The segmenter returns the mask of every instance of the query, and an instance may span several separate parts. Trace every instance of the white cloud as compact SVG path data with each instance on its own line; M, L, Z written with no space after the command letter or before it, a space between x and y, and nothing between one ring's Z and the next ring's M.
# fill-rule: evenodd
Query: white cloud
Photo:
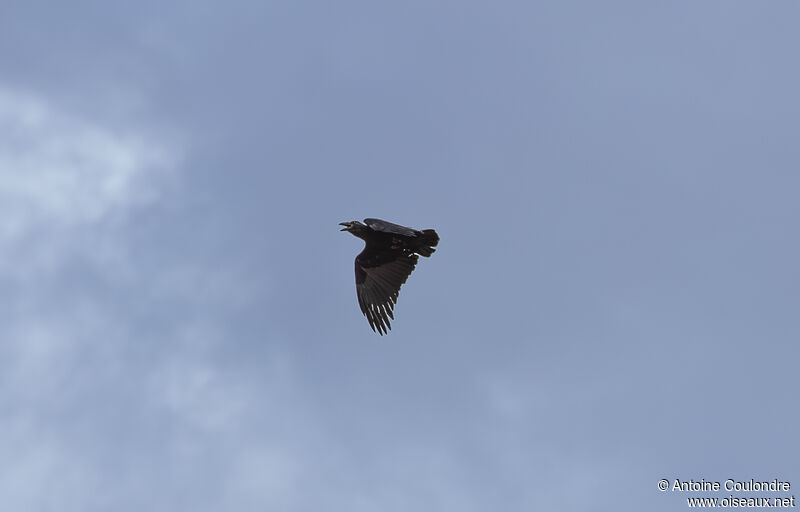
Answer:
M217 305L243 296L249 288L229 266L163 258L157 249L136 247L128 231L139 211L162 200L164 184L179 178L180 151L169 140L135 129L121 131L36 95L0 88L0 232L0 296L6 306L0 332L0 450L8 455L0 466L0 493L8 507L19 510L107 510L131 499L146 500L153 494L178 508L182 499L204 506L198 500L250 503L284 502L294 496L300 464L296 446L283 446L284 428L271 422L285 414L305 415L288 358L269 357L256 376L221 364L214 356L226 340ZM199 493L203 498L182 497L160 477L165 474L185 484L212 479L206 466L228 468L220 488ZM135 302L146 322L125 309L128 299ZM163 303L178 306L179 315L161 314ZM277 430L267 437L252 424ZM164 317L165 326L147 324L154 317Z
M0 277L4 285L0 292L9 318L0 325L0 354L4 355L6 377L16 379L14 386L28 393L68 372L76 354L88 341L102 337L113 339L120 330L109 323L104 299L69 281L74 276L63 267L75 261L83 262L101 275L113 274L126 247L124 234L118 225L133 209L156 199L162 178L173 173L181 156L176 151L135 131L120 133L98 121L59 108L46 99L35 95L11 90L0 85L0 173Z
M77 510L94 508L104 474L93 455L86 452L85 434L99 428L95 422L80 419L93 417L86 409L106 385L116 383L126 350L122 342L130 336L130 325L124 325L105 299L75 281L68 266L79 261L102 277L114 273L126 246L122 223L135 209L158 199L159 187L176 169L181 156L175 149L136 130L121 132L79 113L66 111L44 97L0 87L0 219L0 298L4 305L0 334L0 452L5 454L0 470L0 492L7 507L19 510Z
M134 131L123 133L73 112L62 111L42 97L7 89L0 86L0 130L4 135L0 140L0 248L7 255L0 267L0 274L20 275L33 266L39 269L51 267L61 246L81 237L73 231L122 217L134 206L139 206L155 198L159 182L169 175L176 166L180 156L177 150Z
M177 162L172 150L136 134L115 133L112 129L71 114L54 109L44 99L0 88L0 128L6 135L0 141L0 164L3 170L3 178L0 182L4 214L13 214L16 220L45 220L62 224L71 224L95 222L114 209L147 199L152 192L143 177L168 170Z

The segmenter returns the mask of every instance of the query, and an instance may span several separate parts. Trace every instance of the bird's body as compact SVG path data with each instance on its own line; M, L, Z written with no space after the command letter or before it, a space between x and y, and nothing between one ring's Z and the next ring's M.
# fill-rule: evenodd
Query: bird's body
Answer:
M439 240L438 234L432 229L420 231L381 220L369 218L364 220L364 224L357 221L339 223L345 227L341 231L347 231L365 241L365 248L355 259L356 288L360 309L367 319L372 329L382 335L391 329L389 318L393 319L393 308L396 303L400 288L414 269L420 255L428 257L434 252Z

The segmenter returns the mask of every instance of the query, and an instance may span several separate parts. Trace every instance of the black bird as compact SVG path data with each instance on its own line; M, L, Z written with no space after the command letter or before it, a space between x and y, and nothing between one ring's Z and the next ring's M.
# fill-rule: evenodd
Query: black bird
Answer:
M365 249L355 258L355 272L357 296L361 311L366 317L372 329L382 335L387 333L391 328L389 318L393 319L393 308L396 303L400 289L414 269L420 255L428 257L435 251L434 247L439 243L439 236L432 228L420 231L378 219L366 218L363 224L357 221L339 223L345 227L340 231L347 231L366 242Z

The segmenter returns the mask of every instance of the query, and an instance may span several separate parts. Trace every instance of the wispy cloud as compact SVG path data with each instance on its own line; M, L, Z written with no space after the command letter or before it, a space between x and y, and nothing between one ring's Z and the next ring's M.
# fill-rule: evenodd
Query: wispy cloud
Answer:
M0 168L4 169L0 182L1 240L6 241L44 223L61 227L90 224L138 203L152 199L155 193L154 180L174 167L178 156L173 150L136 133L120 133L72 113L59 110L40 97L0 88L0 128L6 134L0 142Z
M77 263L97 273L112 272L113 259L104 256L125 250L124 231L116 226L133 210L158 199L159 186L166 176L174 173L180 160L179 152L136 131L120 133L98 121L61 109L44 97L0 87L0 129L6 135L0 139L0 253L0 278L4 281L3 294L9 319L0 327L6 347L15 346L20 351L11 368L17 373L27 371L52 374L52 368L36 369L53 359L63 364L68 339L91 337L106 316L100 313L104 300L83 288L71 288L66 296L62 294Z
M64 510L93 509L101 500L98 484L103 480L103 470L86 450L85 437L92 430L103 436L98 417L85 424L87 402L100 400L96 394L109 391L102 386L114 385L124 352L121 342L130 333L103 297L72 282L76 264L97 275L113 274L117 259L108 255L126 251L125 234L117 227L132 211L158 199L160 184L178 168L180 152L135 130L120 132L97 120L61 108L45 97L0 87L0 201L0 280L3 284L0 296L4 306L0 337L0 440L5 462L0 467L0 495L8 508L34 510L57 508Z
M76 113L60 109L45 98L0 87L0 129L5 135L0 141L0 248L5 256L0 264L0 274L12 279L54 270L66 258L79 252L85 257L99 258L109 246L104 238L90 235L124 217L134 208L156 199L159 186L175 169L180 159L179 151L136 131L122 132Z
M161 254L157 247L137 247L129 230L140 212L165 200L163 184L180 181L181 154L174 146L138 130L121 132L101 122L61 108L46 98L0 87L0 130L9 135L0 139L0 279L5 310L0 313L0 442L0 495L9 510L118 510L122 502L149 503L148 496L157 495L163 509L216 509L264 504L287 505L301 495L299 475L310 455L298 438L315 437L299 427L309 413L297 385L289 357L266 353L255 370L225 364L216 358L231 335L218 308L221 301L242 300L248 288L235 269L194 259L180 260ZM213 480L217 484L186 496L172 485L199 487ZM165 302L178 309L162 313ZM130 299L137 304L137 313L128 309Z

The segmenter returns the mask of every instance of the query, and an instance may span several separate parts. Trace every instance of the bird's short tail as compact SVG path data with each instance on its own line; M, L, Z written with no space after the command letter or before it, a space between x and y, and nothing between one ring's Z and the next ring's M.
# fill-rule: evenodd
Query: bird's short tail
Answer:
M416 251L419 254L425 257L429 257L435 251L434 247L439 243L439 237L435 230L431 229L426 229L421 232L422 234L419 241L419 246Z

